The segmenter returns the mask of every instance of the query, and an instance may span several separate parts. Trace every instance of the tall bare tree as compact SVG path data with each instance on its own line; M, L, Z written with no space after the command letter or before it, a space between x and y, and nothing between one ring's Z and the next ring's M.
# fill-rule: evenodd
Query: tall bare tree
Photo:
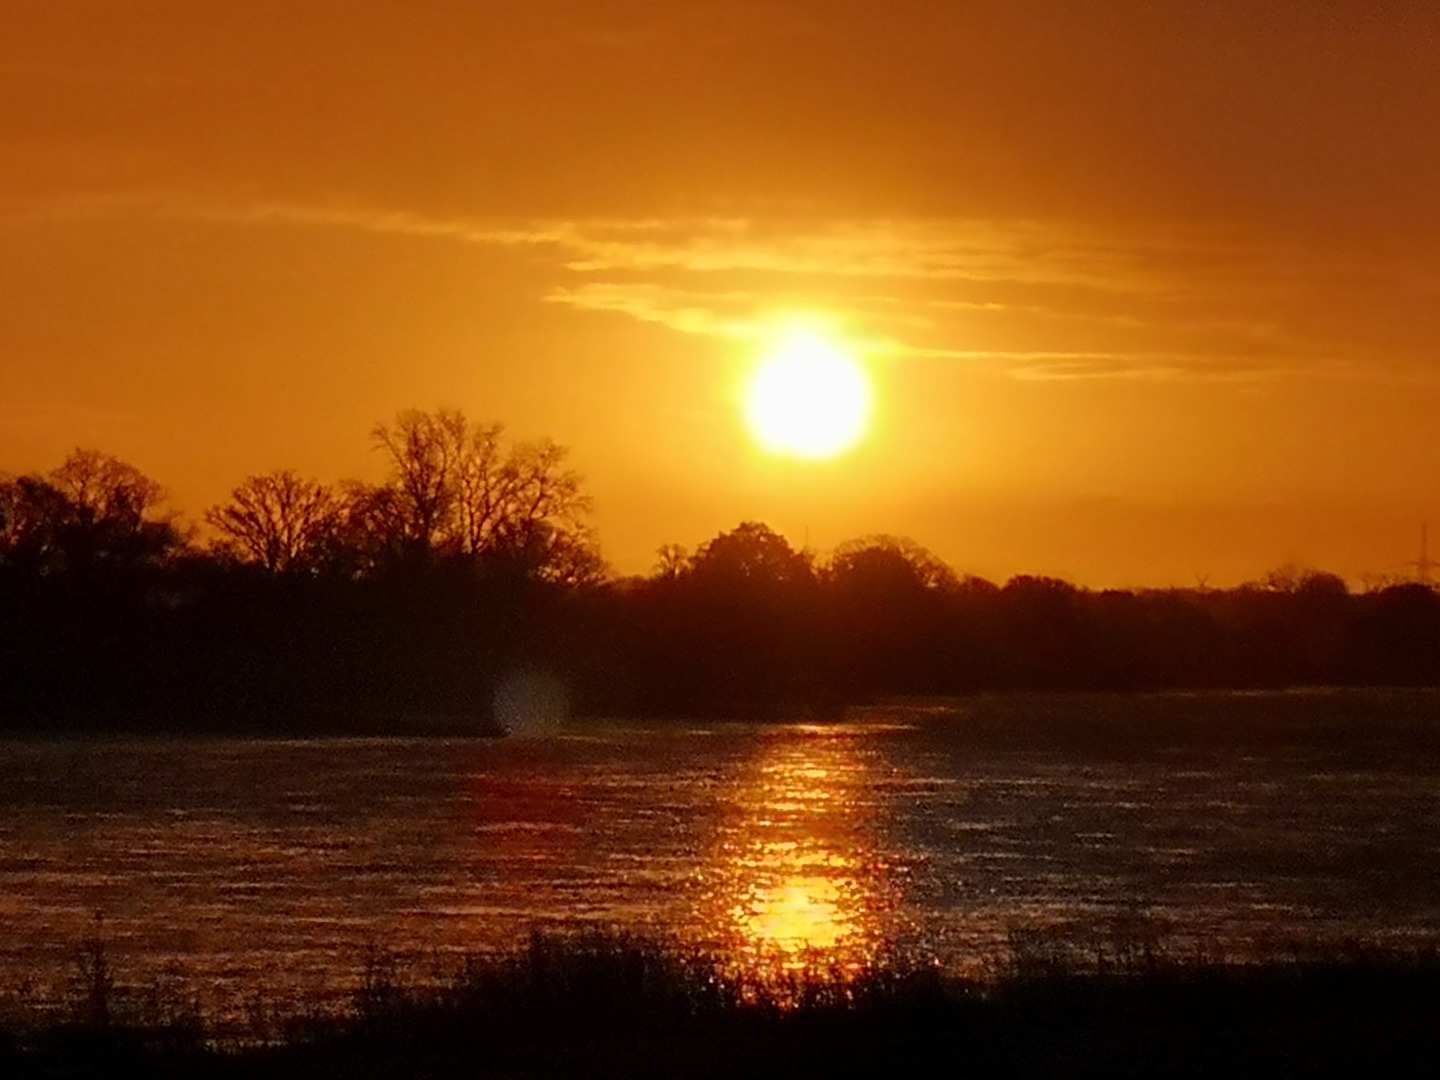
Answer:
M376 446L385 453L392 468L384 489L359 492L370 530L390 529L388 547L433 554L505 559L525 565L540 577L555 576L568 580L597 576L602 566L593 532L585 522L592 506L578 473L566 466L567 450L549 440L508 445L501 425L472 423L459 410L411 411L400 412L392 425L377 425L372 434Z
M470 430L469 421L457 410L440 409L433 412L411 409L398 414L393 425L379 424L371 431L376 447L386 452L391 468L390 485L397 494L403 539L425 550L439 549L453 530L460 485L461 458Z
M456 509L457 515L455 540L466 554L478 554L490 547L503 519L514 488L514 479L503 444L503 429L500 424L473 424L462 441L457 476Z
M89 524L105 522L137 529L145 519L154 519L164 498L163 488L134 466L101 451L81 448L74 451L48 476L49 482L65 495L83 521Z
M220 546L272 573L307 572L317 570L331 552L341 523L342 504L332 488L287 469L262 475L251 475L232 491L229 502L206 511L205 520L223 536Z
M592 507L591 499L582 491L580 474L564 465L569 451L548 439L516 446L509 454L502 469L506 480L500 512L492 528L491 541L505 547L527 545L538 537L554 533L573 533L580 530Z

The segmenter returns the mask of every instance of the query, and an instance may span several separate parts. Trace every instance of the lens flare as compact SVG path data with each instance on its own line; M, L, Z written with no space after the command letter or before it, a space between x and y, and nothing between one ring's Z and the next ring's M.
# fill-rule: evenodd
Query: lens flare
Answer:
M547 672L537 669L525 669L509 673L496 688L492 707L495 721L503 733L511 737L542 738L558 733L568 714L569 702L564 684Z

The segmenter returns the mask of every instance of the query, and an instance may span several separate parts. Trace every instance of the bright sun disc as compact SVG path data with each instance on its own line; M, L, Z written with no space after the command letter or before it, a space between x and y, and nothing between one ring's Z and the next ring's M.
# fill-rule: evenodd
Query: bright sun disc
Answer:
M831 458L854 445L864 433L872 406L869 384L859 365L836 344L809 331L798 331L788 335L767 358L749 386L746 401L746 415L749 426L761 446L773 453L807 459Z

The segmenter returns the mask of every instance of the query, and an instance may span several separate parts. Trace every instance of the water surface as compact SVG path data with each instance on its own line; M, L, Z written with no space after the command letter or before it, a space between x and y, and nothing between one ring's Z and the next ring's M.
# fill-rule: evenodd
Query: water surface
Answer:
M1244 958L1296 941L1440 939L1440 698L1435 692L982 699L954 707L869 709L838 725L585 723L546 740L393 740L103 739L0 742L0 983L57 987L73 976L76 946L98 931L122 979L165 980L193 989L209 1007L232 1010L253 995L292 1001L351 987L369 949L399 953L417 974L442 971L464 953L510 945L533 927L595 924L661 932L720 950L738 966L779 966L819 954L850 964L894 946L929 954L962 971L996 960L1027 934L1117 946L1150 940Z

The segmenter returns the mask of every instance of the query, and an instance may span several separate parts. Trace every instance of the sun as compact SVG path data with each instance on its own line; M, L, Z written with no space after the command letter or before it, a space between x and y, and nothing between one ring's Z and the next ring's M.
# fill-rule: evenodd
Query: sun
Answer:
M866 432L871 410L870 382L855 359L840 344L807 328L790 331L769 351L749 385L745 399L745 415L750 430L762 447L774 454L809 460L833 458L854 446Z

